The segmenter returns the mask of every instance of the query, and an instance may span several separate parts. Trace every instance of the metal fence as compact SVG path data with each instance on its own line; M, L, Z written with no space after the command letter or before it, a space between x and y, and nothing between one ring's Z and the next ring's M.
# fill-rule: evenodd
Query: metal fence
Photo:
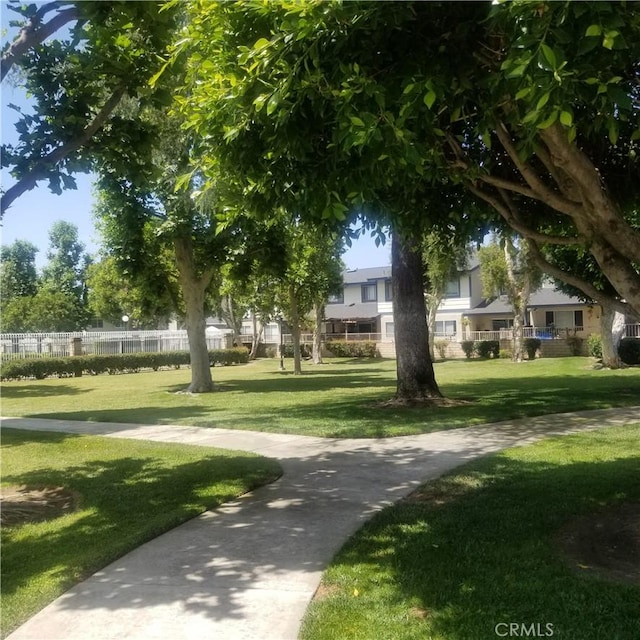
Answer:
M60 357L94 354L98 355L145 352L189 351L189 344L186 330L169 331L165 330L154 330L152 331L120 331L41 333L37 334L13 333L0 334L0 352L3 359L21 358ZM228 346L225 333L206 336L208 349L222 349Z

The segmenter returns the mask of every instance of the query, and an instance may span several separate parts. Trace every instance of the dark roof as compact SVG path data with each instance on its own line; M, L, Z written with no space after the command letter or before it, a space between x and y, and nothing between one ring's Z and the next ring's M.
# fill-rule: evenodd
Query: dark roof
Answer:
M391 278L391 267L388 266L381 267L363 268L344 271L342 275L344 284L354 284L365 283L381 279L384 280Z
M355 303L347 305L341 304L327 304L325 307L325 318L328 320L347 320L372 319L378 316L377 302L371 303Z
M527 309L550 307L573 306L581 306L587 304L576 297L570 296L556 290L548 288L542 288L531 294ZM466 315L494 314L502 314L513 313L512 307L507 300L506 296L501 296L491 300L485 299L473 309L467 312Z

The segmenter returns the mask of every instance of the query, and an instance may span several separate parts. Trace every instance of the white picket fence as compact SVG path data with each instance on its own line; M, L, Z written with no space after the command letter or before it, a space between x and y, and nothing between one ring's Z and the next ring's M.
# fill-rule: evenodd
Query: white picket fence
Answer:
M187 351L189 346L186 330L169 331L165 330L154 330L150 331L115 331L93 332L31 333L8 333L0 334L0 352L4 359L38 357L61 357L74 355L135 353L146 352ZM228 347L226 335L222 334L207 335L207 344L209 349L222 349Z

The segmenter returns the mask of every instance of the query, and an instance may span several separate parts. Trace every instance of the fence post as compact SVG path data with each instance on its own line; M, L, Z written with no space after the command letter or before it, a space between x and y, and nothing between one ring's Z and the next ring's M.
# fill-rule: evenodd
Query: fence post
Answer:
M82 337L73 337L71 341L71 356L82 356Z

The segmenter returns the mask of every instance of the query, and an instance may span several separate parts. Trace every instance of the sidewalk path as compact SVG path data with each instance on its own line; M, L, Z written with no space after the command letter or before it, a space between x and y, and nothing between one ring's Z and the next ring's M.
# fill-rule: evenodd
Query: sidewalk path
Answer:
M345 540L378 510L408 495L416 486L472 459L507 447L532 442L544 436L640 421L640 407L545 416L420 435L373 440L355 439L345 440L165 425L157 426L16 418L3 418L4 427L185 443L256 452L278 460L285 471L281 479L196 518L139 547L61 596L8 637L12 640L292 640L296 639L301 619L319 583L321 574Z

